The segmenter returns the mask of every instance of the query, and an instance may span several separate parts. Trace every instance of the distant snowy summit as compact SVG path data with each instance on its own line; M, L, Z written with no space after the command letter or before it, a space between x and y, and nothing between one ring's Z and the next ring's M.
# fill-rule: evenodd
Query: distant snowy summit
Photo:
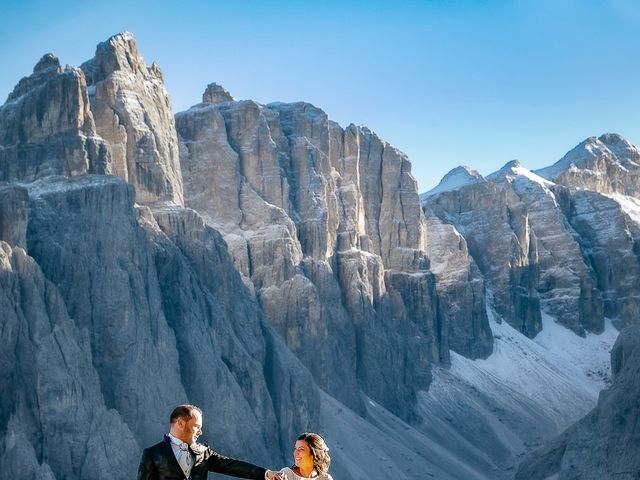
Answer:
M436 187L420 195L420 199L423 205L429 197L445 192L456 190L464 186L484 181L484 179L479 172L467 166L458 166L447 173Z
M581 190L592 190L607 194L620 194L637 197L640 191L640 149L619 134L609 133L596 137L589 137L571 150L552 166L530 171L517 160L512 160L499 170L485 177L469 167L461 166L455 168L445 175L436 187L420 195L423 205L428 198L441 193L456 190L483 181L499 181L508 177L513 180L516 176L523 176L543 186L548 186L554 183Z
M554 183L540 176L523 166L519 160L512 160L507 163L499 170L487 176L487 180L496 182L505 181L513 181L519 178L525 178L536 184L543 186L550 186Z
M569 172L574 172L580 170L588 170L594 173L604 174L608 172L602 169L615 166L623 170L632 170L640 168L640 153L636 147L618 134L604 134L599 137L590 137L578 145L552 166L536 170L536 174L551 180L561 177Z
M638 196L640 182L640 152L637 147L619 135L615 134L605 134L598 137L591 137L579 144L554 165L535 171L538 175L568 187L579 189L593 190L608 194L613 194L617 193L630 196Z

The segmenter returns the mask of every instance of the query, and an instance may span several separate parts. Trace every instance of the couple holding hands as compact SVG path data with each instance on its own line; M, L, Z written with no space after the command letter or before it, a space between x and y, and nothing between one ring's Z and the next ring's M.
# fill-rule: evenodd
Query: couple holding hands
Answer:
M144 450L138 472L138 480L206 480L209 471L236 477L258 480L333 480L328 472L330 458L327 447L322 437L314 433L304 433L298 437L293 453L295 464L291 467L287 467L279 471L273 471L245 462L220 455L205 444L197 444L196 440L202 433L202 410L194 405L180 405L172 411L170 418L170 432L163 441Z

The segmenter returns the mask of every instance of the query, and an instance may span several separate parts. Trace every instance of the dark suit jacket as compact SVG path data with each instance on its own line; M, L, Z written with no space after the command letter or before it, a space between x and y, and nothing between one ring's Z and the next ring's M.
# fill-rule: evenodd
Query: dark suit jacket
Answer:
M200 445L191 451L195 456L195 463L191 471L191 480L206 480L209 471L220 473L236 477L258 480L264 480L266 469L244 462L223 456L214 451L206 445ZM165 436L163 441L151 447L144 449L138 472L138 480L185 480L184 474L174 455L169 437Z

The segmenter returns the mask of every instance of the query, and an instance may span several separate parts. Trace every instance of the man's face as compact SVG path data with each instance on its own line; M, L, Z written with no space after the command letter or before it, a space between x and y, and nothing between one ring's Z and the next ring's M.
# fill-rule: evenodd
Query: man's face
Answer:
M178 419L178 424L181 434L180 439L190 445L196 442L198 437L202 434L202 416L198 411L193 411L191 418L182 418Z

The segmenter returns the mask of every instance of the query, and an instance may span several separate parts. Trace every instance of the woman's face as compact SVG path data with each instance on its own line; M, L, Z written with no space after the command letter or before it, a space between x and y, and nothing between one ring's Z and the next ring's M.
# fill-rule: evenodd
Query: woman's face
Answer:
M295 464L298 467L306 468L313 467L313 457L310 448L308 444L305 440L297 440L295 446L293 453Z

